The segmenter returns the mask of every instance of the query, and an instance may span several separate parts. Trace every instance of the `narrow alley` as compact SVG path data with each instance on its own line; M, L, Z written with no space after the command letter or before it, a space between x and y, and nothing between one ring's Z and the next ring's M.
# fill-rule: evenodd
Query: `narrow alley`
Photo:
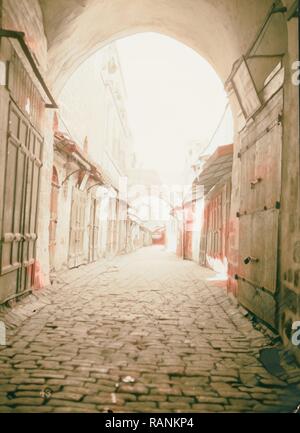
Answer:
M0 0L0 412L192 413L300 413L300 211L299 96L300 74L299 47L299 0Z
M256 329L214 280L214 272L189 261L183 261L159 246L150 246L101 264L97 263L72 270L59 277L52 288L38 292L26 298L11 312L6 312L8 346L0 348L0 412L108 412L293 412L299 403L300 370L289 365L289 371L279 377L270 374L259 360L259 351L264 347L273 346L269 337Z

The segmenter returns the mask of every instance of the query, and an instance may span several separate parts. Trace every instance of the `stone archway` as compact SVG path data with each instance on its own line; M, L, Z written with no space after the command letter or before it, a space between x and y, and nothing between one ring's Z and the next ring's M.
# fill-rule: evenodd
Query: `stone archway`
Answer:
M113 3L105 2L100 3L92 0L55 4L46 0L40 0L44 18L44 27L48 42L48 79L53 89L54 93L58 93L68 78L89 55L113 40L139 32L152 31L172 37L193 49L207 60L213 67L221 79L225 83L241 57L249 53L250 48L255 47L256 40L265 30L266 19L271 18L270 9L276 6L280 10L274 14L275 24L270 36L266 38L265 44L271 52L286 54L288 50L286 21L283 13L280 9L283 3L266 0L252 1L241 0L229 2L225 0L201 1L188 0L184 2L170 0L154 4L148 0L128 2L118 0ZM232 281L239 265L239 221L235 218L240 208L241 180L241 165L238 157L239 149L239 120L241 108L235 94L229 90L230 102L235 123L235 136L231 219L233 226L229 248L232 259L231 273ZM260 87L274 67L274 63L262 65L254 59L251 71ZM283 62L288 69L288 59L284 58Z
M1 18L3 28L25 32L26 40L56 97L64 84L79 65L94 52L112 40L138 32L153 31L170 36L192 48L209 61L225 84L236 61L244 55L261 28L269 11L273 4L273 0L185 0L163 0L155 2L148 0L113 0L81 0L25 0L16 8L16 0L2 0L3 10ZM300 239L299 212L299 160L297 114L298 106L298 88L291 84L292 62L297 59L297 24L292 20L287 22L287 14L282 10L277 16L277 21L271 42L283 46L282 61L285 68L284 97L284 108L283 117L285 122L283 135L282 171L283 175L281 209L282 217L281 226L278 286L291 300L293 317L299 313L299 264L295 250ZM239 137L236 133L233 172L233 200L236 204L232 209L232 219L234 219L239 206L239 170L238 147ZM46 142L44 177L48 183L51 178L52 150L52 134L48 124L45 132ZM47 240L48 228L41 222L40 235L41 243ZM232 110L237 125L239 108L231 97ZM289 9L293 4L294 0L286 0L275 3L279 7L285 4ZM43 248L39 248L42 264L46 263L48 258ZM233 240L232 253L237 255L236 240ZM42 190L45 197L49 191L50 186L43 186ZM282 299L283 309L289 309L289 303Z
M258 0L252 1L242 0L229 2L225 0L204 0L200 1L190 0L183 2L179 0L167 0L154 3L148 0L134 0L129 3L124 0L98 2L94 0L56 1L40 0L44 21L44 28L48 43L48 53L49 79L55 89L60 89L70 73L75 70L77 66L94 52L107 43L118 38L139 32L152 31L165 34L178 40L192 48L211 63L224 82L228 76L234 62L248 47L250 41L254 38L257 31L272 4L272 0ZM283 29L285 24L282 17Z

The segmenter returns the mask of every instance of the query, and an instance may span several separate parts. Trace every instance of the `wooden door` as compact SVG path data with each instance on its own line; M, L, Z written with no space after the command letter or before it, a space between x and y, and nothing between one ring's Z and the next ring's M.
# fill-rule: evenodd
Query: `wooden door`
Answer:
M209 217L210 217L209 208L207 205L205 205L203 215L203 220L201 230L200 242L199 259L199 264L203 266L206 266L206 257L207 249L208 237Z
M52 180L51 188L50 209L49 237L49 251L50 271L55 271L55 266L56 240L56 233L58 218L58 195L59 189L58 176L57 171L55 167L53 167Z
M33 285L33 272L35 260L35 254L37 235L37 218L39 185L43 139L30 122L11 99L9 110L9 118L8 135L6 151L3 205L4 210L2 224L0 272L0 303L18 294L31 289Z
M85 263L84 250L85 221L85 214L87 202L86 195L85 191L80 191L77 187L73 187L72 201L71 212L70 231L69 254L69 267L72 268L77 267L84 263Z
M276 327L277 258L278 244L278 233L280 210L281 173L282 126L283 92L280 91L266 104L253 123L241 133L241 153L240 151L242 179L241 186L240 230L239 241L240 245L239 272L238 276L239 286L238 296L241 303L270 325Z
M99 229L99 220L98 216L99 208L99 200L94 198L91 199L90 213L89 236L89 262L93 262L97 260L98 258L98 251Z
M210 258L217 259L224 259L226 252L226 234L227 226L226 201L226 189L227 185L224 185L218 193L208 198L205 206L204 215L204 225L201 238L201 247L200 252L201 264L208 265Z

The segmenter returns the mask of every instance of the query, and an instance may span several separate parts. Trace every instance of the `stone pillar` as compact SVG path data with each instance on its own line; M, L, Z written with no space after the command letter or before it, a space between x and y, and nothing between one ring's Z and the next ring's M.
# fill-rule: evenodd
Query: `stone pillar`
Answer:
M38 215L38 226L37 230L38 234L36 254L37 261L39 262L45 285L49 284L49 232L50 210L51 183L53 160L53 132L52 128L53 120L53 112L49 111L46 114L43 157L43 165L41 169L40 180L39 202Z

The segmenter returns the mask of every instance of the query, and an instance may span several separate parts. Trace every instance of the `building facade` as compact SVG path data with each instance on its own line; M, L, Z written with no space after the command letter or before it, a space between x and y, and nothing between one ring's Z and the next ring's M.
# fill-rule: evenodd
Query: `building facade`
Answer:
M111 44L93 56L78 69L65 86L60 95L60 103L61 109L54 125L55 131L54 156L49 233L50 268L52 272L66 267L72 268L104 258L112 258L116 255L131 251L142 245L144 241L140 241L140 233L139 224L135 222L139 240L130 241L135 232L127 224L129 204L118 196L121 183L125 181L130 170L134 169L135 156L133 151L132 140L126 112L126 92L116 46ZM81 110L85 111L85 122L80 121Z

